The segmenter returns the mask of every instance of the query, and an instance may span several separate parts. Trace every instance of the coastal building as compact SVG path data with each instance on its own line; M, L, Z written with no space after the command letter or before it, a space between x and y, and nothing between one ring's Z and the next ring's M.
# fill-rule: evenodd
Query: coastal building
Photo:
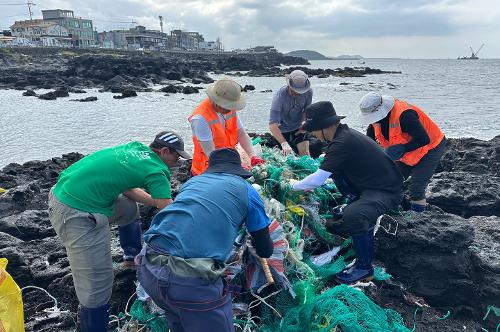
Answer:
M54 10L42 10L43 21L55 23L62 27L66 28L71 39L72 46L81 47L90 47L95 46L96 40L92 20L75 17L73 11L67 10L56 9Z
M131 49L155 50L158 51L167 48L169 43L169 36L165 33L155 30L149 30L142 26L137 26L126 30L115 30L107 32L102 32L98 34L99 45L104 48Z
M138 49L157 50L157 51L167 48L168 38L167 34L160 31L154 30L149 30L142 26L138 26L129 29L125 34L125 36L127 43L127 47L131 49Z
M0 34L0 47L2 47L13 46L16 39L16 37L13 37L9 35Z
M199 43L204 41L203 37L200 33L196 32L191 32L179 30L172 30L170 34L171 40L171 48L179 50L197 50Z
M21 39L30 40L34 45L63 47L72 45L72 38L69 33L69 30L56 22L39 19L29 20L17 21L10 27L12 36Z
M114 30L112 31L106 31L98 33L98 43L100 47L110 49L127 49L127 41L125 37L125 32L122 30Z
M255 53L276 53L278 52L274 46L256 46L254 47L249 49L248 51Z
M216 51L214 52L222 51L223 49L222 43L221 43L219 38L218 37L216 41L207 41L199 42L198 45L198 49L202 51Z

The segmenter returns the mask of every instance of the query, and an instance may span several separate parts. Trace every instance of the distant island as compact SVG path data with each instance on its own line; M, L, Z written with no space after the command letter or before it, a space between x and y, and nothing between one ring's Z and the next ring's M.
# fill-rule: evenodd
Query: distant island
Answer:
M363 59L363 57L359 55L341 55L333 57L328 57L316 51L310 50L295 50L297 51L292 51L288 53L285 54L287 55L297 57L301 57L307 60L356 60Z
M363 59L363 57L359 55L338 55L340 56L333 57L329 57L329 59L334 60L358 60Z
M295 50L297 51L292 51L286 54L286 55L305 58L307 60L329 60L329 58L318 52L310 50Z

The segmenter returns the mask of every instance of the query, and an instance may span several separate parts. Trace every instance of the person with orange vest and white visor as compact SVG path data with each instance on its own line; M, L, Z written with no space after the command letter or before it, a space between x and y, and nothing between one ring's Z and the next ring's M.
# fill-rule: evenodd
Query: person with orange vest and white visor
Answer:
M411 177L409 186L411 210L418 212L426 211L427 204L425 195L426 189L445 151L446 145L446 138L441 130L431 118L418 107L390 96L374 92L370 92L361 98L359 106L361 113L360 117L363 123L368 125L367 135L376 141L384 148L386 153L396 162L405 178Z
M223 77L214 83L210 84L206 90L208 96L195 110L188 119L191 125L194 148L191 171L193 175L201 175L208 167L208 161L210 153L216 149L227 148L235 148L238 143L249 157L251 166L262 164L264 160L257 156L254 151L250 137L246 132L236 112L242 110L246 105L246 97L241 93L242 88L238 83L226 77Z

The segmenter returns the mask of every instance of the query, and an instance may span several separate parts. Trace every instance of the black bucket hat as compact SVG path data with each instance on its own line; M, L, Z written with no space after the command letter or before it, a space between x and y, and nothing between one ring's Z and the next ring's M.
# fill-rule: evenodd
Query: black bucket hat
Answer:
M237 175L245 179L246 179L252 176L252 174L244 169L241 165L241 159L239 153L234 149L228 148L224 148L215 150L210 154L208 163L209 165L205 173L227 173Z
M339 123L341 119L346 117L337 115L332 103L328 101L320 101L322 102L317 102L310 105L305 109L306 119L303 123L301 128L304 130L309 132L319 130L325 129L331 126L331 125Z

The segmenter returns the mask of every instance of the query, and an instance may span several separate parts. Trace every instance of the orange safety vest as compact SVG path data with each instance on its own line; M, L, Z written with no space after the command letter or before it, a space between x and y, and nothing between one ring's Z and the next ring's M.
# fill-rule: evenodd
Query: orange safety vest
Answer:
M400 125L400 115L406 110L410 109L417 112L419 120L429 136L430 143L415 150L405 153L399 161L407 165L412 166L416 165L427 153L430 150L436 147L442 140L444 136L439 127L419 108L413 105L410 105L405 102L396 99L393 107L390 112L389 125L389 140L387 140L382 133L381 126L379 123L372 124L376 138L380 145L385 148L398 144L405 144L412 140L411 136L403 132Z
M218 115L210 100L207 98L198 106L188 119L191 122L192 117L196 115L201 115L207 122L211 130L215 149L226 148L236 148L238 141L238 123L235 109L224 115L225 119L225 127L220 123ZM208 167L208 158L205 154L196 136L194 134L192 138L194 146L194 150L191 170L194 175L201 175Z

